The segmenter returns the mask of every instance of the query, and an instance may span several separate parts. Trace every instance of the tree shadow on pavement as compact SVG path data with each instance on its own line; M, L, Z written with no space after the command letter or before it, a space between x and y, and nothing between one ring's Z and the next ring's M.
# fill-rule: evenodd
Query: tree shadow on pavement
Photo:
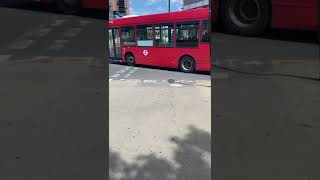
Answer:
M129 163L122 159L118 153L109 149L109 179L114 179L125 180L130 179L145 180L154 179L168 180L172 179L183 180L187 179L194 180L207 180L211 179L211 134L190 125L189 132L184 138L172 137L168 140L177 145L177 149L174 152L174 163L179 165L175 166L166 159L157 157L154 153L147 155L142 155L137 157L135 163Z

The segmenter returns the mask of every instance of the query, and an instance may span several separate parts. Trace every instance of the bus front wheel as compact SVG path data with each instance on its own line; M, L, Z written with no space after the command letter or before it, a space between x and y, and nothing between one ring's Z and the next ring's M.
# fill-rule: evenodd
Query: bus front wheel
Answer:
M194 72L195 70L195 64L196 66L194 59L192 57L188 56L184 56L180 61L179 64L179 68L182 72L189 73Z
M229 33L249 36L253 36L262 34L267 28L269 24L271 16L271 6L269 0L222 0L220 6L220 18L224 27Z
M129 53L129 55L128 53L125 57L126 61L129 66L134 66L135 64L135 59L133 55Z
M59 10L60 11L66 14L75 14L79 12L80 12L81 8L81 4L80 0L57 0L55 1L57 6Z

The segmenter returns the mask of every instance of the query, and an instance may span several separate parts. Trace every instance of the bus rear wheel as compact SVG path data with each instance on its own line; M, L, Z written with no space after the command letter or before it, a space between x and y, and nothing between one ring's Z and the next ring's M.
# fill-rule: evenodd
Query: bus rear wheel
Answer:
M262 34L267 28L269 24L271 15L271 8L269 0L225 0L221 1L220 8L220 18L224 27L229 33L249 36L253 36Z
M81 8L81 4L80 0L56 0L56 4L59 10L60 11L66 14L75 14L80 12Z
M126 55L125 58L126 61L129 66L134 66L135 64L135 59L133 55L129 53L129 54Z
M183 72L188 73L195 72L195 64L196 66L194 59L192 57L188 56L185 56L180 60L179 65L179 69Z

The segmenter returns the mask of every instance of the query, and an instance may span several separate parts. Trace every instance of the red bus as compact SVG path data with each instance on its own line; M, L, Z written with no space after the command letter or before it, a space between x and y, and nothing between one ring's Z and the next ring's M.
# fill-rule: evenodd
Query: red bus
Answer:
M200 8L198 9L188 10L168 13L156 14L109 20L109 51L111 59L127 63L129 65L141 64L161 67L176 68L184 72L205 71L210 71L210 46L208 30L208 21L209 13L208 8Z
M108 2L108 0L32 0L34 1L38 1L42 3L52 3L56 4L60 11L70 14L76 13L82 8L89 8L94 9L107 10L109 5Z
M317 31L319 27L319 7L318 0L211 0L211 15L213 22L218 21L222 23L227 32L244 35L257 35L263 33L268 28L294 29L295 30L306 30Z

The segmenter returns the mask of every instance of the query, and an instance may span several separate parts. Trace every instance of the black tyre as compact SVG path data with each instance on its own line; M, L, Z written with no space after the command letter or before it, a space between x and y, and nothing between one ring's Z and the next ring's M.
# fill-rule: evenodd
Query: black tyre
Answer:
M185 56L180 60L179 65L179 69L183 72L188 73L195 72L195 64L196 66L194 59L192 57L188 56Z
M75 14L80 12L81 8L81 1L79 0L56 0L56 4L59 10L60 11L66 14Z
M128 65L133 66L135 65L135 59L133 55L129 53L129 55L128 53L125 57L125 59Z
M271 8L269 0L222 0L220 6L220 18L224 27L229 33L249 36L253 36L262 34L267 28L269 24L271 17Z

